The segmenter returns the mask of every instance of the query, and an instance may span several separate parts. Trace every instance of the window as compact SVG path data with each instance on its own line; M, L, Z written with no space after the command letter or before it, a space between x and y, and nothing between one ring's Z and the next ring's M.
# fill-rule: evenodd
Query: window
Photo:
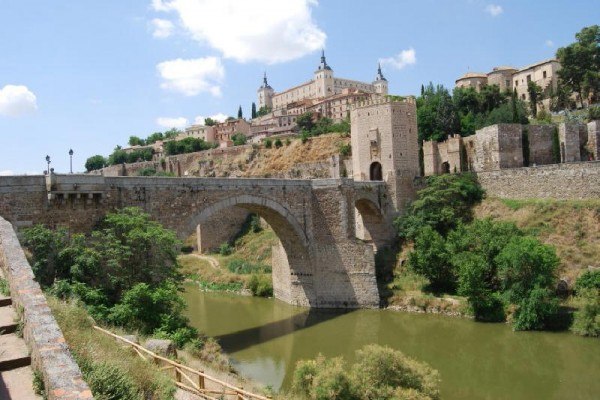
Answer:
M531 75L527 75L526 78L526 79L528 83L531 82Z
M546 79L547 77L547 72L545 71L543 71L543 78Z

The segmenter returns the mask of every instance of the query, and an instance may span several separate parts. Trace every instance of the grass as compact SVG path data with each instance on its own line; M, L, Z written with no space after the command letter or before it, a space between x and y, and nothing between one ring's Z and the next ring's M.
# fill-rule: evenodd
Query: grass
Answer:
M111 390L111 382L102 382L103 377L107 377L106 370L113 371L124 377L135 399L172 400L175 387L166 375L159 371L158 367L141 359L137 354L130 350L126 350L111 338L93 329L93 322L83 307L73 302L63 302L51 296L47 296L48 302L69 346L71 351L81 368L85 379L91 387L96 398L121 398L100 395L97 393L107 386Z
M489 217L495 220L510 221L528 233L536 236L545 243L554 246L561 261L559 272L562 277L574 282L577 276L589 266L600 267L600 199L580 200L564 200L534 199L522 200L490 198L485 200L475 208L475 214L477 218Z
M3 278L0 278L0 294L4 296L10 296L10 288L7 280Z

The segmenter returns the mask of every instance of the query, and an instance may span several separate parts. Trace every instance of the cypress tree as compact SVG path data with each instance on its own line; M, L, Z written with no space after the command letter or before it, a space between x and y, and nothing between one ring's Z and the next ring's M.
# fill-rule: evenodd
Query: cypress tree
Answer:
M243 117L242 111L241 104L238 109L238 113L237 115L238 119L244 118Z
M256 105L253 101L252 103L251 112L251 118L253 119L257 117L257 114Z

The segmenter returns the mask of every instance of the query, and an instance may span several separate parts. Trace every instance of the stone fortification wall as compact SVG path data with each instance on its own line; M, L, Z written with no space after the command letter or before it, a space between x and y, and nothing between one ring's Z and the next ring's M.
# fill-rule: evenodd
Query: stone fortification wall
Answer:
M587 147L592 159L596 160L600 159L600 121L596 120L597 121L592 121L587 124L588 136L588 140Z
M528 125L523 127L527 131L527 135L529 146L529 165L543 165L555 163L552 147L553 147L553 136L556 129L555 125Z
M489 196L514 199L542 198L563 199L595 199L600 198L600 161L586 162L548 165L535 167L518 168L476 173L478 180Z
M519 167L523 165L522 138L522 130L520 124L498 124L483 128L477 132L477 141L475 142L476 156L474 166L474 171L480 171Z
M81 399L92 399L92 393L84 381L78 366L71 355L59 326L54 318L38 283L34 281L34 276L31 268L25 256L12 225L0 216L0 266L3 270L9 282L12 300L18 309L22 309L22 316L24 324L23 336L31 352L32 365L34 369L41 372L48 398L52 400Z

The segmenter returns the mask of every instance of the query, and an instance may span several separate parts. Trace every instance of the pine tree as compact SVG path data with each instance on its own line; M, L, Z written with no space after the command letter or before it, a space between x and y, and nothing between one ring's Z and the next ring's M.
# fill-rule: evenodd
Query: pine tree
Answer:
M241 105L240 105L238 109L238 113L237 115L238 119L242 119L243 117L243 115Z
M251 114L252 119L256 118L257 116L256 104L253 102L252 101Z

